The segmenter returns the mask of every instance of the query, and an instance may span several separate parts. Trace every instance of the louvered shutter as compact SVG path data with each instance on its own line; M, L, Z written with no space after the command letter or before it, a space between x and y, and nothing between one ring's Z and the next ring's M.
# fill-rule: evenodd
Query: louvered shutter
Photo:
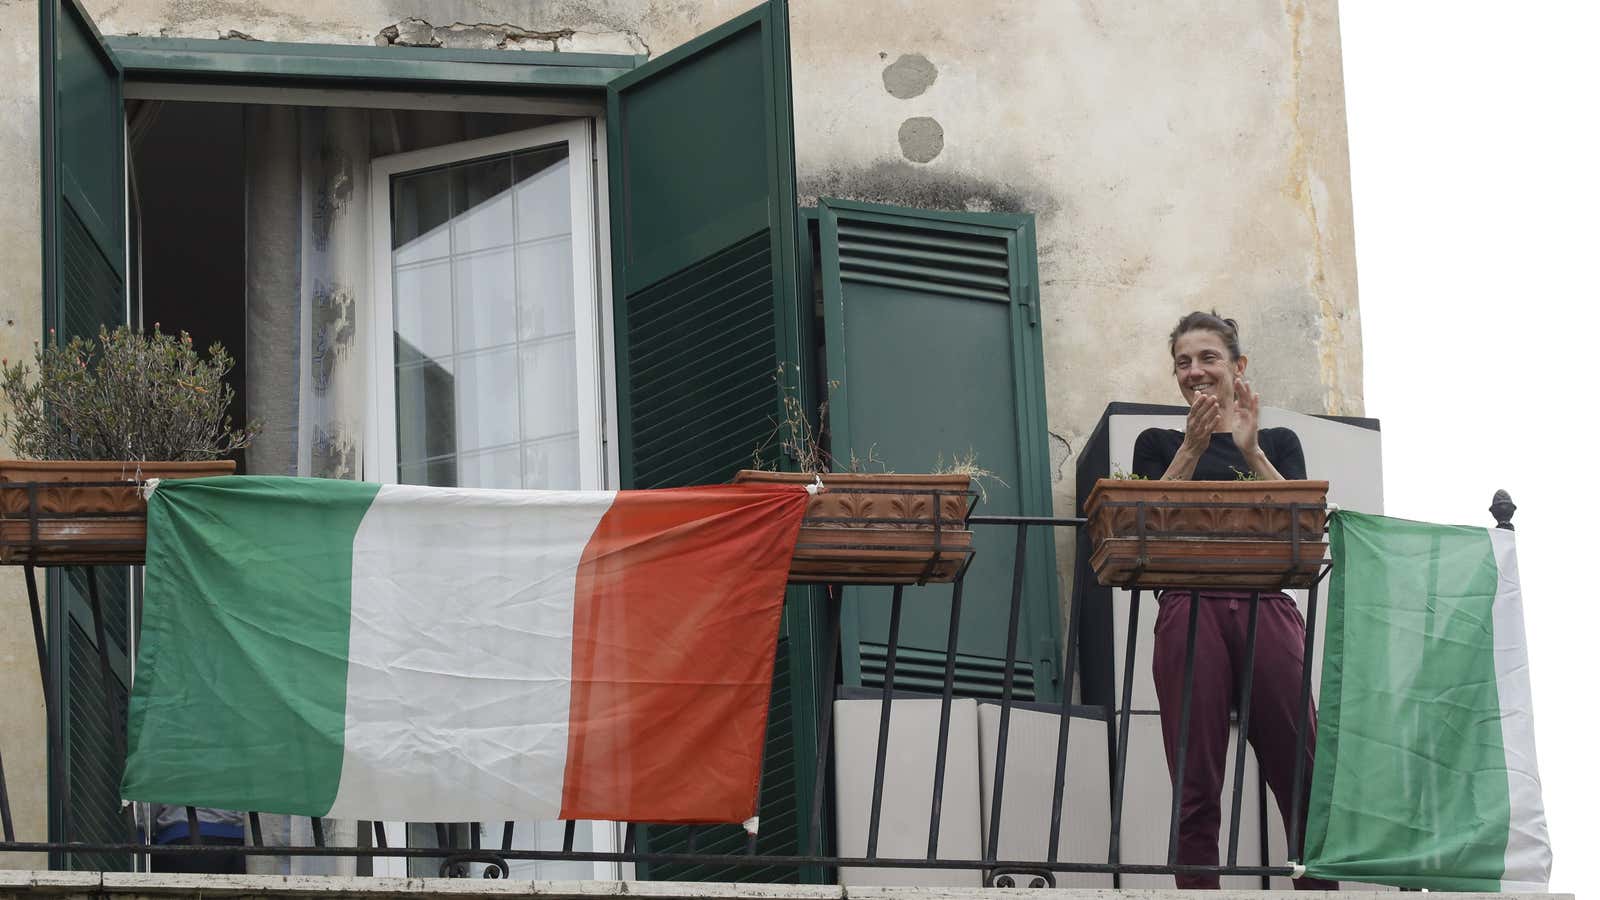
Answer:
M868 471L924 472L975 452L977 465L993 472L977 512L995 515L1049 515L1051 510L1032 217L1026 216L928 212L824 199L819 210L827 368L834 457L857 462ZM963 696L998 697L1007 640L1015 535L1010 529L983 527L975 530L976 558L967 576L956 667L958 691ZM1053 537L1047 529L1034 529L1028 545L1014 697L1045 700L1057 698L1060 633ZM908 589L901 628L897 689L942 690L951 596L946 584ZM887 588L848 588L843 615L846 682L862 686L882 685L889 605Z
M624 487L646 488L723 482L749 463L755 445L771 431L780 407L778 368L785 365L797 382L800 359L795 267L795 211L785 11L780 3L767 3L618 78L608 88L608 104L621 473Z
M653 488L725 482L746 466L780 417L783 383L803 391L809 372L801 345L801 309L796 290L796 230L786 5L773 0L616 79L608 88L608 131L620 473L623 488ZM794 628L787 614L775 675L763 778L759 853L802 853L798 823L809 802L813 702L810 630ZM765 869L640 865L641 879L791 881L805 875L789 867ZM640 828L639 847L654 852L688 851L688 828ZM697 831L693 848L704 853L744 849L743 833L735 827Z
M62 341L126 322L124 127L121 70L87 15L75 0L40 0L43 305L46 334ZM128 684L129 580L127 567L95 569L104 615L98 629L88 601L88 570L71 570L69 578L52 571L47 583L51 677L50 715L64 751L50 757L50 837L57 841L123 843L130 838L119 797ZM52 858L52 867L105 870L129 869L129 856L74 854ZM102 635L106 644L104 661L99 650Z

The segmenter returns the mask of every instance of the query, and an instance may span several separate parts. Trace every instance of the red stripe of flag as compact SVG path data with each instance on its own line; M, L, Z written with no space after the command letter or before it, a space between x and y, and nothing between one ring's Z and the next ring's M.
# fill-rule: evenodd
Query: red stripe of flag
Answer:
M789 567L809 495L803 487L740 485L619 492L585 548L576 579L569 743L561 818L670 823L730 823L754 817L777 636Z

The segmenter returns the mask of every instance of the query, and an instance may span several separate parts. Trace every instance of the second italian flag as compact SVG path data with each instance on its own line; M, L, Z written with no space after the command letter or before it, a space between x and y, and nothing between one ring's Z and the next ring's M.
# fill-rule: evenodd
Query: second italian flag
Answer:
M631 492L492 491L269 477L233 477L162 482L150 497L142 638L131 702L124 798L230 809L381 820L466 821L557 818L663 822L741 822L755 814L773 661L789 565L808 498L805 488L741 486Z

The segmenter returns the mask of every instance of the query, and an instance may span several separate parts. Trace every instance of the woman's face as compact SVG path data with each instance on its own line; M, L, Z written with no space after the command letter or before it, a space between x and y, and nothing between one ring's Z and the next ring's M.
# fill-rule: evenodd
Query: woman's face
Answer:
M1220 404L1225 407L1231 406L1234 399L1234 379L1243 375L1245 359L1231 360L1222 336L1208 329L1195 329L1178 336L1173 348L1174 372L1178 385L1187 404L1193 406L1197 394L1211 394L1217 397Z

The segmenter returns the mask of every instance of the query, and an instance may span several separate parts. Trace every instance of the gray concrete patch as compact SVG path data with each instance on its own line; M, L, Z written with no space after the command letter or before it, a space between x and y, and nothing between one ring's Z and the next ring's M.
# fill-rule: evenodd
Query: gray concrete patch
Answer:
M901 56L883 70L882 77L885 90L894 97L901 99L908 99L921 95L934 83L938 75L938 69L923 54L906 54Z
M940 154L944 147L944 130L936 119L929 117L913 117L904 121L899 128L898 138L903 155L912 162L923 163L930 162Z

